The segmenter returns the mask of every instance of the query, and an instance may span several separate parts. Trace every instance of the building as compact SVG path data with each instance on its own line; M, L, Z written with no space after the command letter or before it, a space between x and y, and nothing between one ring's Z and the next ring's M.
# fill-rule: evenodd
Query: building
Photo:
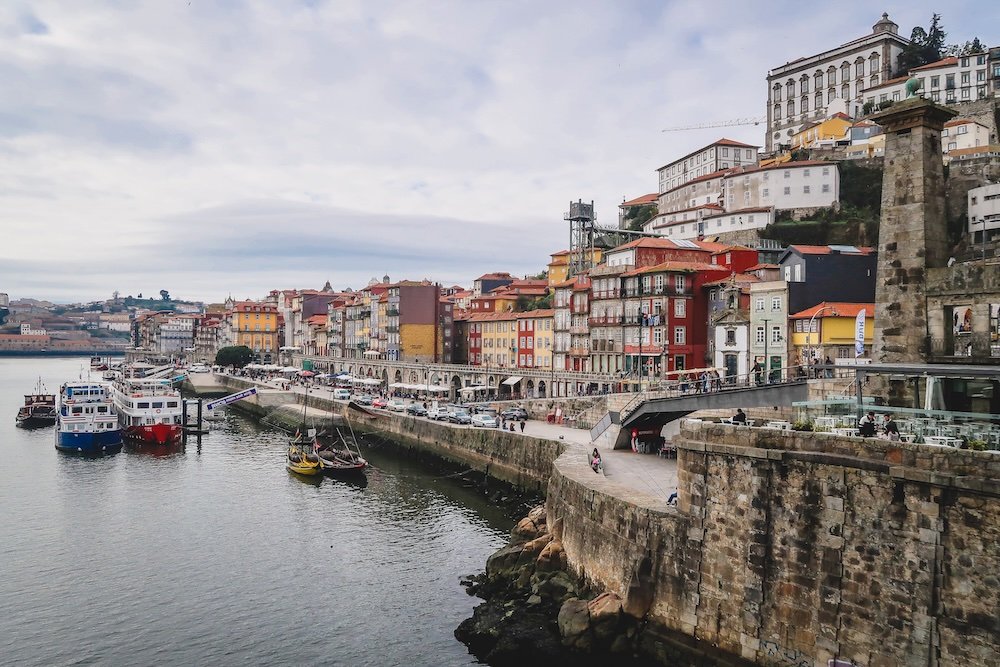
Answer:
M564 250L551 254L551 260L547 267L547 272L548 286L551 287L566 280L570 277L570 264L571 254L569 250ZM589 252L591 265L596 265L600 263L602 258L603 249L598 247L583 250L584 257Z
M638 209L649 206L657 206L659 195L658 193L651 193L626 201L619 205L619 229L625 229L629 227L629 217L632 212Z
M243 301L235 303L227 314L231 333L229 339L232 345L245 346L251 349L261 362L268 363L276 359L279 346L278 306L265 302Z
M515 279L511 274L504 272L495 272L482 275L473 282L473 297L478 297L489 293L495 289L512 283Z
M467 315L468 325L468 336L469 364L497 368L510 368L516 366L517 326L517 314L507 312L503 313L471 313Z
M708 355L712 360L711 365L719 369L726 384L744 383L750 368L749 330L750 326L750 286L762 280L758 274L768 270L758 265L750 268L746 272L707 282L701 288L707 293L708 315Z
M450 363L453 345L451 339L453 335L453 304L441 296L440 286L426 281L402 281L388 286L385 295L385 331L386 337L385 358L394 361L410 361L418 363Z
M945 163L950 163L950 152L959 150L964 151L968 149L987 146L991 143L990 130L986 126L968 119L956 119L946 123L941 134L942 151Z
M778 262L782 278L788 285L788 312L798 312L824 301L860 303L874 302L877 259L874 249L867 247L843 246L836 245L816 246L799 244L788 247Z
M47 336L47 331L43 328L33 328L31 324L27 322L23 322L20 326L20 336Z
M573 278L554 283L550 283L553 294L552 302L553 310L553 334L552 363L554 368L558 370L566 370L570 369L569 352L571 345L571 306L573 290L578 278Z
M796 364L808 364L814 359L823 362L828 358L835 363L853 363L856 358L856 319L861 310L865 311L864 345L863 352L860 356L865 359L870 359L874 332L874 303L865 304L834 302L822 302L813 307L793 314L789 316L789 328L791 335L792 356Z
M994 95L997 90L995 80L990 75L989 56L987 52L949 57L910 70L909 74L920 82L919 92L920 96L942 104L953 105L987 98ZM879 90L877 96L865 94L865 101L876 103L890 99L898 102L905 97L905 79L894 87L887 90Z
M194 330L197 316L181 315L169 317L157 315L163 321L160 325L157 350L165 355L181 355L186 352L194 351Z
M554 311L550 309L540 309L517 314L516 319L517 326L516 355L516 363L518 368L552 368L553 330L553 319Z
M849 142L849 131L854 123L850 116L841 112L837 112L827 118L808 124L792 136L791 144L793 149L830 146Z
M659 188L661 194L678 188L693 180L735 167L757 166L758 162L758 151L759 147L725 138L720 139L657 169Z
M806 125L840 112L852 117L858 117L865 89L877 86L893 78L893 69L900 53L910 41L898 34L898 26L885 14L873 25L871 33L814 55L800 58L773 69L767 75L767 95L765 151L770 153L791 142L792 137Z
M973 243L988 243L998 236L998 230L1000 230L1000 184L991 184L972 189L967 193L968 205L968 230L969 236Z
M749 346L751 362L751 371L757 363L764 370L767 381L777 381L786 375L789 362L787 329L789 292L788 284L782 280L750 284L750 337Z

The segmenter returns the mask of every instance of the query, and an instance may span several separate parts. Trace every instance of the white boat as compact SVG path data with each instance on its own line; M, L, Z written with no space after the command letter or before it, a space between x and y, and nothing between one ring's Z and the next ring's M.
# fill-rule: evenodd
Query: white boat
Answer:
M113 402L110 395L112 389L104 383L82 382L67 382L60 388L55 445L58 450L83 454L95 454L114 453L122 449L122 432Z
M139 444L169 445L179 442L182 436L182 399L179 391L173 387L171 381L166 379L136 378L122 378L115 383L113 397L118 410L124 435L127 440Z

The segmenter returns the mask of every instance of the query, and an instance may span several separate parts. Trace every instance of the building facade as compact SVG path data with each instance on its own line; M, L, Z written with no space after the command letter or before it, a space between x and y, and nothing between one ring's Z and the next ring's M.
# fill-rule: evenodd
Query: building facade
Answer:
M968 233L973 243L988 243L1000 234L1000 184L992 184L971 189L967 194L968 206Z
M765 381L777 381L786 376L786 371L789 364L787 327L788 319L788 285L784 280L755 283L750 286L750 339L749 343L751 370L757 364L763 369Z

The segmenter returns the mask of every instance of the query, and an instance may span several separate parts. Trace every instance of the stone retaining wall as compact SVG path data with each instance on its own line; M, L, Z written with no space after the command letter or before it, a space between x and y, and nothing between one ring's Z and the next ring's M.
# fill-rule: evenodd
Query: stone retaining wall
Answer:
M621 595L632 613L644 614L652 624L763 665L823 665L835 658L866 667L1000 664L1000 475L1000 455L829 435L736 428L717 424L685 422L678 443L679 505L675 508L651 509L602 492L571 451L556 461L547 499L549 521L562 521L562 541L571 568L597 586Z

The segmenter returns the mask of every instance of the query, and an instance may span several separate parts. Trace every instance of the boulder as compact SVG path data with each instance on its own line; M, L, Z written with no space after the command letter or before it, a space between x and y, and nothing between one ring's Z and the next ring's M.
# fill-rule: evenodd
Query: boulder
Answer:
M576 598L571 598L563 603L559 611L557 621L563 644L581 650L589 650L591 643L589 628L590 624L590 616L587 602Z
M591 621L591 628L594 635L595 641L603 645L608 645L619 632L621 624L622 608L622 600L617 594L610 592L603 592L588 603L588 607Z
M546 515L546 510L544 505L541 505L534 508L528 513L527 518L533 522L537 526L541 526L545 525L547 520Z
M540 527L528 517L521 519L511 531L511 541L522 542L535 539L545 532L544 525Z
M577 596L578 592L576 584L569 574L563 571L557 571L549 573L536 572L531 578L532 586L532 593L540 596L545 599L560 603Z
M524 549L522 544L514 544L501 548L490 556L487 561L486 568L486 573L489 578L507 577L513 578L518 568L519 561L522 557Z
M565 554L563 550L561 542L553 539L549 541L541 551L536 559L535 567L537 571L541 572L561 570L565 568Z

